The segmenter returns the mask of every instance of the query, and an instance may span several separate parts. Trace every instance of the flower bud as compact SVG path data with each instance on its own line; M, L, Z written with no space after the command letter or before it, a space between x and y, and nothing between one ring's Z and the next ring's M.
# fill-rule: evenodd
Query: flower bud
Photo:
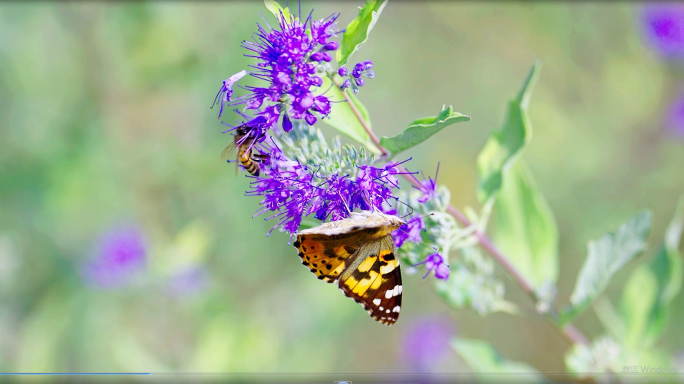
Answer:
M322 49L325 51L334 51L338 49L339 47L339 46L338 42L334 41L331 41L324 45L324 46Z

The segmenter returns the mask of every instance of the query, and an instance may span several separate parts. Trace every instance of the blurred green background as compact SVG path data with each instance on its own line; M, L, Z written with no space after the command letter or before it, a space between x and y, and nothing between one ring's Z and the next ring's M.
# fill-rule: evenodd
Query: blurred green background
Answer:
M261 199L242 196L250 181L218 158L230 139L209 106L223 79L251 64L239 42L253 34L264 4L257 2L100 2L22 3L2 2L0 11L0 371L289 372L409 372L417 369L408 359L401 344L422 317L450 319L455 335L489 340L510 360L526 362L543 372L564 372L563 356L569 347L557 331L540 316L495 314L483 318L471 311L453 311L437 298L430 280L417 275L404 276L402 318L393 328L380 325L334 287L317 281L300 263L285 234L265 235L273 223L251 218ZM490 132L501 124L508 98L516 94L534 60L542 59L544 66L529 107L535 135L525 157L558 220L561 239L561 271L557 304L565 305L586 252L586 244L646 207L656 214L648 258L653 256L684 185L684 138L663 130L662 117L671 99L684 87L684 74L677 66L662 60L643 44L636 20L639 3L395 2L390 2L356 60L372 59L377 75L360 93L379 135L394 135L416 118L435 115L444 103L473 118L469 123L455 125L410 151L409 168L432 174L441 161L439 181L452 190L452 205L477 207L475 159ZM147 264L127 285L108 290L87 284L80 270L93 255L99 235L120 222L136 223L148 243ZM302 2L318 18L341 11L340 28L353 19L361 2ZM672 352L683 351L684 334L675 330L684 318L684 297L677 297L664 347ZM168 293L174 274L186 268L205 270L202 280L181 294ZM424 369L440 372L468 371L453 352ZM603 332L593 312L588 310L576 323L590 339ZM507 278L507 298L531 309L531 304ZM606 294L617 298L631 267L617 275ZM321 124L330 139L335 131Z

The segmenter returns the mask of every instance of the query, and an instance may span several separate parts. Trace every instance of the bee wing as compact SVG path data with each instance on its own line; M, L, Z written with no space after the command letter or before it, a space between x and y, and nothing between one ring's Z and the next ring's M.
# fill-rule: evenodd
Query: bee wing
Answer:
M236 146L234 142L230 144L222 151L221 156L221 160L225 162L225 161L229 160L229 158L231 154L234 150Z
M235 142L231 143L222 151L221 156L221 161L226 162L224 161L228 161L231 154L235 149L236 147ZM235 171L236 177L238 174L238 164L237 160L234 160L235 164Z

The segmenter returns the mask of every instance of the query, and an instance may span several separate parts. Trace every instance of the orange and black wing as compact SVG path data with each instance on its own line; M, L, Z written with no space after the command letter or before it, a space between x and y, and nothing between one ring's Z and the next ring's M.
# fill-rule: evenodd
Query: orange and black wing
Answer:
M335 282L353 260L352 255L354 255L359 247L351 239L355 234L351 234L344 236L332 236L313 234L299 234L293 245L298 249L298 254L303 264L307 267L320 279L330 283Z
M375 320L387 325L393 325L397 320L401 309L402 293L402 284L401 273L397 255L397 250L391 235L372 240L358 249L357 253L350 265L341 275L339 283L340 289L348 296L364 307Z

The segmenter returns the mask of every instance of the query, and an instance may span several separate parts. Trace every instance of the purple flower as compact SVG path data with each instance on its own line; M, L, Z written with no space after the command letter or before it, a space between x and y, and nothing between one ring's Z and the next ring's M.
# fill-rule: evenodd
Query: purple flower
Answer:
M324 45L328 43L327 39L333 36L338 33L336 26L336 20L340 15L338 12L337 14L333 14L324 19L320 20L312 20L311 25L311 34L313 39L320 44Z
M224 108L226 102L230 101L233 92L232 88L233 84L246 75L247 71L243 70L231 76L227 79L223 81L222 86L216 96L211 108L215 105L220 96L223 95L221 98L221 107L219 113L218 118L220 118Z
M414 213L407 218L407 223L394 231L392 235L397 247L401 247L406 241L419 242L421 241L421 231L425 228L425 224L423 220L424 216L420 215L420 213ZM419 203L424 204L435 198L437 186L436 182L439 169L439 162L434 179L430 178L426 179L424 178L421 182L422 187L420 189L422 195L417 199ZM395 210L390 214L396 214ZM386 211L385 213L391 213Z
M642 32L646 43L663 56L684 59L684 4L679 4L674 3L655 3L644 6L641 10L641 15L640 19Z
M347 175L334 174L324 177L319 176L315 171L306 166L287 158L278 147L274 146L270 151L269 158L261 164L262 170L260 177L255 177L247 194L255 196L263 196L261 207L254 216L271 211L276 213L265 219L278 218L278 222L270 231L278 227L291 234L297 231L303 217L312 215L319 220L338 220L348 217L350 212L356 210L385 210L389 199L393 198L391 189L398 188L398 181L394 175L398 173L398 163L388 163L385 167L361 166L355 179Z
M671 132L684 138L684 92L672 103L666 116L666 126Z
M422 217L418 216L419 217L410 217L406 224L400 227L391 234L393 238L397 247L401 247L407 240L414 242L420 241L421 237L421 232L425 227Z
M207 282L207 273L205 269L200 267L195 266L180 271L170 277L167 283L167 293L171 296L178 298L185 296L191 295L199 291L205 287Z
M314 98L314 101L312 109L322 114L323 115L328 115L331 111L331 103L329 99L323 96L318 96Z
M437 187L436 181L438 176L439 167L439 163L438 163L434 179L430 178L421 181L423 196L419 197L418 200L421 203L425 203L430 200L434 199Z
M428 271L423 278L424 280L430 273L430 272L434 271L436 279L448 280L449 274L449 266L445 264L443 257L437 253L435 253L428 256L425 261L418 263L413 265L414 267L420 265L425 264Z
M118 287L126 284L131 276L145 265L147 249L146 242L139 228L131 226L123 226L109 229L100 235L96 247L94 259L84 264L82 268L82 275L89 284L105 288Z
M450 346L450 340L456 333L452 324L445 319L440 317L426 316L412 321L404 335L400 348L402 360L407 362L412 370L420 372L427 372L435 370L439 364L451 355L452 350Z
M283 118L282 128L284 132L289 132L293 129L293 125L290 119L287 115L284 115Z
M350 79L346 79L339 88L343 91L352 86L352 83Z

